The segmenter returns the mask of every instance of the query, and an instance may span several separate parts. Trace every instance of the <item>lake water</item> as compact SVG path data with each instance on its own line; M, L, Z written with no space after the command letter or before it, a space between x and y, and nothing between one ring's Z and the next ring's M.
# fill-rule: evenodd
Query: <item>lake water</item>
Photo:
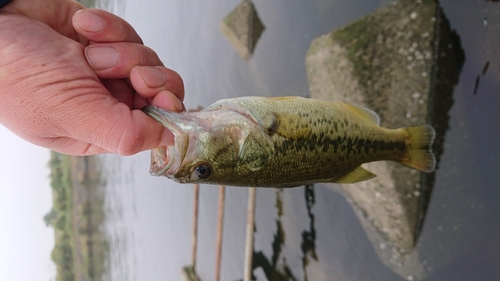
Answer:
M500 4L495 1L446 0L440 2L444 13L459 36L465 53L465 62L454 91L449 125L429 207L417 248L426 273L423 280L500 280L500 160ZM277 96L290 95L308 96L308 85L304 63L305 55L312 39L345 25L392 2L372 0L300 0L253 1L266 28L256 48L253 59L247 62L237 55L220 31L220 21L240 2L224 0L164 0L146 1L114 0L96 4L122 16L133 25L149 47L155 50L166 65L180 73L185 83L187 108L206 106L221 98L251 95ZM255 252L261 252L262 261L281 272L289 271L290 280L415 280L416 276L399 276L380 260L350 205L344 197L320 185L310 189L303 187L288 189L258 189L257 194L256 213ZM182 267L190 264L193 209L193 186L179 185L165 178L149 176L149 152L130 157L102 156L106 185L105 196L107 219L104 229L110 239L109 280L180 280ZM242 280L247 198L248 189L227 187L226 194L221 280ZM202 280L213 280L215 269L215 237L218 187L201 185L197 271ZM253 271L258 280L267 280L262 266ZM277 202L282 204L283 214L278 213Z

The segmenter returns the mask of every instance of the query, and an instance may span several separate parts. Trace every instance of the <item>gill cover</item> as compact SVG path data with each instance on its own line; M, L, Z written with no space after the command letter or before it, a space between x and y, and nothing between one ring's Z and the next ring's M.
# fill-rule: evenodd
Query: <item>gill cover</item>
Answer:
M252 97L250 100L240 99L224 99L219 101L204 109L205 112L223 110L227 110L235 112L242 116L249 121L250 127L243 129L242 127L240 134L233 134L233 143L238 145L238 161L235 170L238 174L245 174L252 171L256 171L262 168L267 161L274 155L274 145L270 138L271 127L276 123L276 115L267 111L263 112L259 110L259 104L252 102Z

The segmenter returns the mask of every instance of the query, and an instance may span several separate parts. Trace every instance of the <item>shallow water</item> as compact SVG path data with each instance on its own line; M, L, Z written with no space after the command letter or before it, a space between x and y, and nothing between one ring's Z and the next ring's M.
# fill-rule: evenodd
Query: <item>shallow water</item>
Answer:
M498 172L500 165L500 58L500 4L490 1L449 0L441 2L442 9L459 37L465 54L465 61L453 94L453 102L442 155L426 217L417 247L426 275L422 280L500 280L500 206L500 176ZM304 1L292 0L271 1L253 0L266 29L256 47L253 59L247 62L240 58L220 32L220 22L236 5L236 1L152 1L148 3L126 0L117 0L98 4L127 19L143 37L145 43L157 52L165 64L179 72L186 83L186 107L206 106L221 98L249 95L281 96L286 95L309 95L304 59L311 40L376 10L393 1L331 0ZM254 251L259 254L262 266L253 271L258 280L266 280L264 268L278 269L280 273L287 272L296 280L417 280L414 276L399 276L380 260L356 217L355 212L344 197L320 185L308 189L302 187L280 191L275 189L259 189L257 193L256 229ZM191 245L193 186L174 183L165 178L149 176L149 152L130 157L103 156L107 186L105 195L107 218L104 228L110 240L110 260L108 276L110 280L179 280L181 268L191 262ZM226 194L221 280L242 280L247 189L227 187ZM215 265L215 236L218 187L201 185L199 239L197 270L202 280L213 280ZM283 206L281 216L276 205Z

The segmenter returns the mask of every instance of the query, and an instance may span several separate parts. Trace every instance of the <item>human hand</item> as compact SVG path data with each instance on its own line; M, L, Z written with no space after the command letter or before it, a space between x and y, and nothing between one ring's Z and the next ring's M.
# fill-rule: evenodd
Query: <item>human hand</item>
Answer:
M138 109L147 104L152 104L172 110L182 110L183 88L182 81L178 74L162 66L161 62L153 51L141 45L142 42L130 25L119 18L101 10L83 10L73 16L74 29L67 28L68 22L52 19L48 26L25 16L3 13L0 18L0 123L30 142L68 154L83 155L110 152L126 155L172 143L172 135L155 121L148 117ZM91 31L99 20L92 19L92 14L100 16L103 23L103 28ZM109 63L115 51L116 63L104 67L105 62ZM62 8L70 14L80 7ZM19 0L12 3L2 9L11 8ZM136 65L146 65L154 67L140 67ZM130 82L126 79L115 79L130 77ZM67 3L76 3L71 1L63 1ZM84 48L88 41L90 46ZM113 47L108 50L104 46Z

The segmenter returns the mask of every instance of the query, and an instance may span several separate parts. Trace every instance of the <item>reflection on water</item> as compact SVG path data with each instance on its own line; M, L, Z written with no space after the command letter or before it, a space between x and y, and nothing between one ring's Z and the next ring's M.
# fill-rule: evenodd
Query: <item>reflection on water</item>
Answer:
M431 111L438 135L447 136L436 140L439 169L426 180L433 182L432 200L423 197L421 209L428 211L419 227L420 233L416 247L420 264L426 273L422 280L500 280L500 271L496 261L500 260L498 209L500 178L498 174L500 131L495 129L500 121L500 58L496 51L500 49L498 20L499 5L490 1L447 0L440 3L452 31L439 54L437 65L456 71L435 78L435 101ZM247 63L233 49L220 32L220 20L236 6L235 1L152 1L147 5L133 1L109 1L106 5L132 23L149 46L156 50L167 66L177 70L185 79L188 108L209 104L220 98L248 95L309 95L304 59L312 39L353 21L386 5L388 1L297 1L253 1L266 27L252 59ZM351 207L342 196L331 192L322 185L283 190L259 189L257 194L254 266L254 276L259 280L416 280L418 276L396 274L381 261ZM149 154L145 153L131 157L103 156L103 172L107 174L105 200L107 219L104 228L110 240L109 280L179 280L182 267L190 263L190 239L192 215L192 187L173 183L163 178L148 176ZM240 280L242 275L247 190L243 188L228 188L227 196L221 280ZM199 243L197 272L203 280L210 280L214 273L216 198L216 188L201 186ZM459 46L465 51L465 62ZM379 250L386 244L376 244ZM485 16L489 23L483 25Z
M294 274L294 270L291 269L282 251L285 246L286 234L282 220L284 215L283 204L283 189L276 189L276 201L275 205L277 210L276 231L273 236L273 240L271 244L272 252L271 260L261 251L254 251L253 256L253 262L252 267L254 273L259 268L261 268L267 280L309 280L307 273L307 267L311 259L318 262L318 257L316 253L316 232L314 224L314 215L311 211L315 201L314 196L314 186L304 186L306 208L309 221L309 229L301 231L301 241L296 241L300 246L302 253L302 266L303 278L297 278ZM253 280L260 280L253 275Z
M316 232L314 222L314 215L311 211L315 201L314 186L311 185L304 188L305 194L307 214L309 218L309 229L302 232L302 238L301 247L303 254L302 260L302 264L304 272L304 276L303 280L308 280L307 275L307 266L309 263L310 259L317 261L318 259L316 252Z
M489 61L487 61L484 66L481 74L476 77L476 79L474 87L474 95L478 95L477 94L479 87L481 77L485 75L489 67Z
M281 256L286 236L281 219L283 214L282 190L276 190L276 208L278 212L278 217L276 220L276 225L277 229L275 234L273 235L274 239L271 245L272 251L271 262L262 251L254 252L253 255L253 273L258 268L262 269L266 278L269 280L297 280L285 259ZM254 281L256 276L251 276ZM281 257L280 266L278 263Z

